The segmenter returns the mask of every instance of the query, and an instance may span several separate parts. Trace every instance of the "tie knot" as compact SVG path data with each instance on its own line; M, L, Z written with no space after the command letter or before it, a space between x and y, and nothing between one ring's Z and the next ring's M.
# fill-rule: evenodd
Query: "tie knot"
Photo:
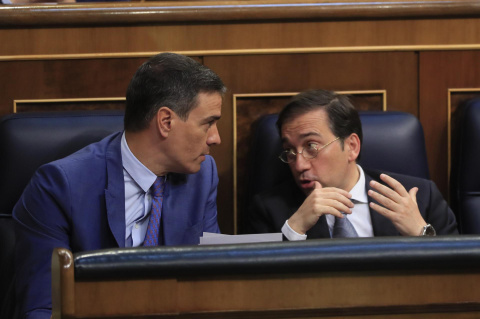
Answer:
M165 181L164 176L158 176L153 185L152 186L152 196L155 197L159 197L163 196Z

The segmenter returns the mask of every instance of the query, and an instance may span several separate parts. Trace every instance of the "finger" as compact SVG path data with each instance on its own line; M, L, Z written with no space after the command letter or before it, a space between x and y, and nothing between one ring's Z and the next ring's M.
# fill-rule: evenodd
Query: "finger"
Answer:
M314 184L314 189L321 189L322 187L322 185L317 181L315 181Z
M380 177L382 180L383 181L399 194L402 196L407 196L408 193L407 192L404 186L399 182L393 178L388 175L384 174L381 174Z
M378 202L381 205L387 208L392 211L396 211L398 208L398 206L399 204L393 200L383 195L372 190L368 190L368 195Z
M332 192L340 194L346 197L346 198L350 198L353 196L350 193L342 189L334 187L326 187L321 189L326 193L328 192Z
M329 214L335 216L335 217L344 218L344 214L339 210L338 210L333 207L326 206L322 207L321 211L318 216L320 216L324 214Z
M329 190L325 188L320 191L316 192L315 194L311 195L312 197L313 198L320 201L326 199L332 199L337 201L343 204L348 207L353 208L354 206L353 202L350 199L351 196L352 195L346 192L338 192L339 189L331 189ZM346 195L350 195L350 196L347 197Z
M332 199L323 199L317 204L317 208L318 206L320 210L325 207L331 207L341 212L348 213L346 214L351 214L352 212L351 208L350 208L346 205L336 200Z
M392 212L386 208L379 205L373 202L370 202L369 205L372 209L376 211L380 214L388 218L390 217Z
M412 199L413 200L416 205L417 203L416 196L418 192L419 189L417 187L413 187L415 188L410 189L409 194Z
M401 199L401 198L400 194L399 194L392 189L380 183L375 181L370 181L370 186L376 191L386 197L398 203Z

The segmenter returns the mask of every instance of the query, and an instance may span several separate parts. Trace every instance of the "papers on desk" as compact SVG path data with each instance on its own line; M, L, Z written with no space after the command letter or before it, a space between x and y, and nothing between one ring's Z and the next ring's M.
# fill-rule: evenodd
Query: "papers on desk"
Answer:
M200 237L200 245L207 245L230 244L248 243L269 242L275 242L282 241L282 233L274 233L258 234L236 235L227 235L223 234L211 233L204 232L202 237Z

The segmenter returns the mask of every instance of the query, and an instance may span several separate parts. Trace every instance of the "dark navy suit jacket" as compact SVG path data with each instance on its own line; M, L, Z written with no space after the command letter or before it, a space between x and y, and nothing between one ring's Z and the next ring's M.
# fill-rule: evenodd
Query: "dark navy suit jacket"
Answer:
M51 256L54 248L63 247L75 252L125 246L125 197L123 171L120 145L122 132L111 135L99 142L90 145L63 159L44 165L35 173L13 211L15 221L17 243L15 260L16 264L16 294L22 317L26 312L28 318L50 318L51 310ZM198 244L202 232L218 232L216 199L218 179L215 163L212 157L207 156L199 172L191 175L169 174L165 188L163 207L164 237L165 245Z
M279 233L286 220L290 218L305 200L305 196L298 187L291 179L264 193L255 196L252 204L248 213L246 229L248 233ZM436 186L432 181L410 176L392 173L386 173L398 181L408 190L414 187L418 187L417 200L418 207L422 216L426 222L432 224L438 235L458 234L456 221L453 213ZM371 208L370 210L374 236L401 236L391 221ZM322 215L317 223L307 233L307 239L322 238L331 238L325 215ZM379 178L380 172L364 170L367 191L372 188L368 185L372 179L384 184ZM368 197L369 202L373 201L372 197Z

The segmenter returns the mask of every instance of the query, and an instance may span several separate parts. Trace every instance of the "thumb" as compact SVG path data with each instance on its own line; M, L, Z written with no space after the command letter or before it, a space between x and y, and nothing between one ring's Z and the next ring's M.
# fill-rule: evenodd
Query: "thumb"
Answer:
M322 187L322 185L317 181L315 181L314 184L314 189L321 189Z
M410 189L409 194L411 198L414 202L416 205L417 203L416 196L418 192L418 188L416 187L412 187L414 188Z

